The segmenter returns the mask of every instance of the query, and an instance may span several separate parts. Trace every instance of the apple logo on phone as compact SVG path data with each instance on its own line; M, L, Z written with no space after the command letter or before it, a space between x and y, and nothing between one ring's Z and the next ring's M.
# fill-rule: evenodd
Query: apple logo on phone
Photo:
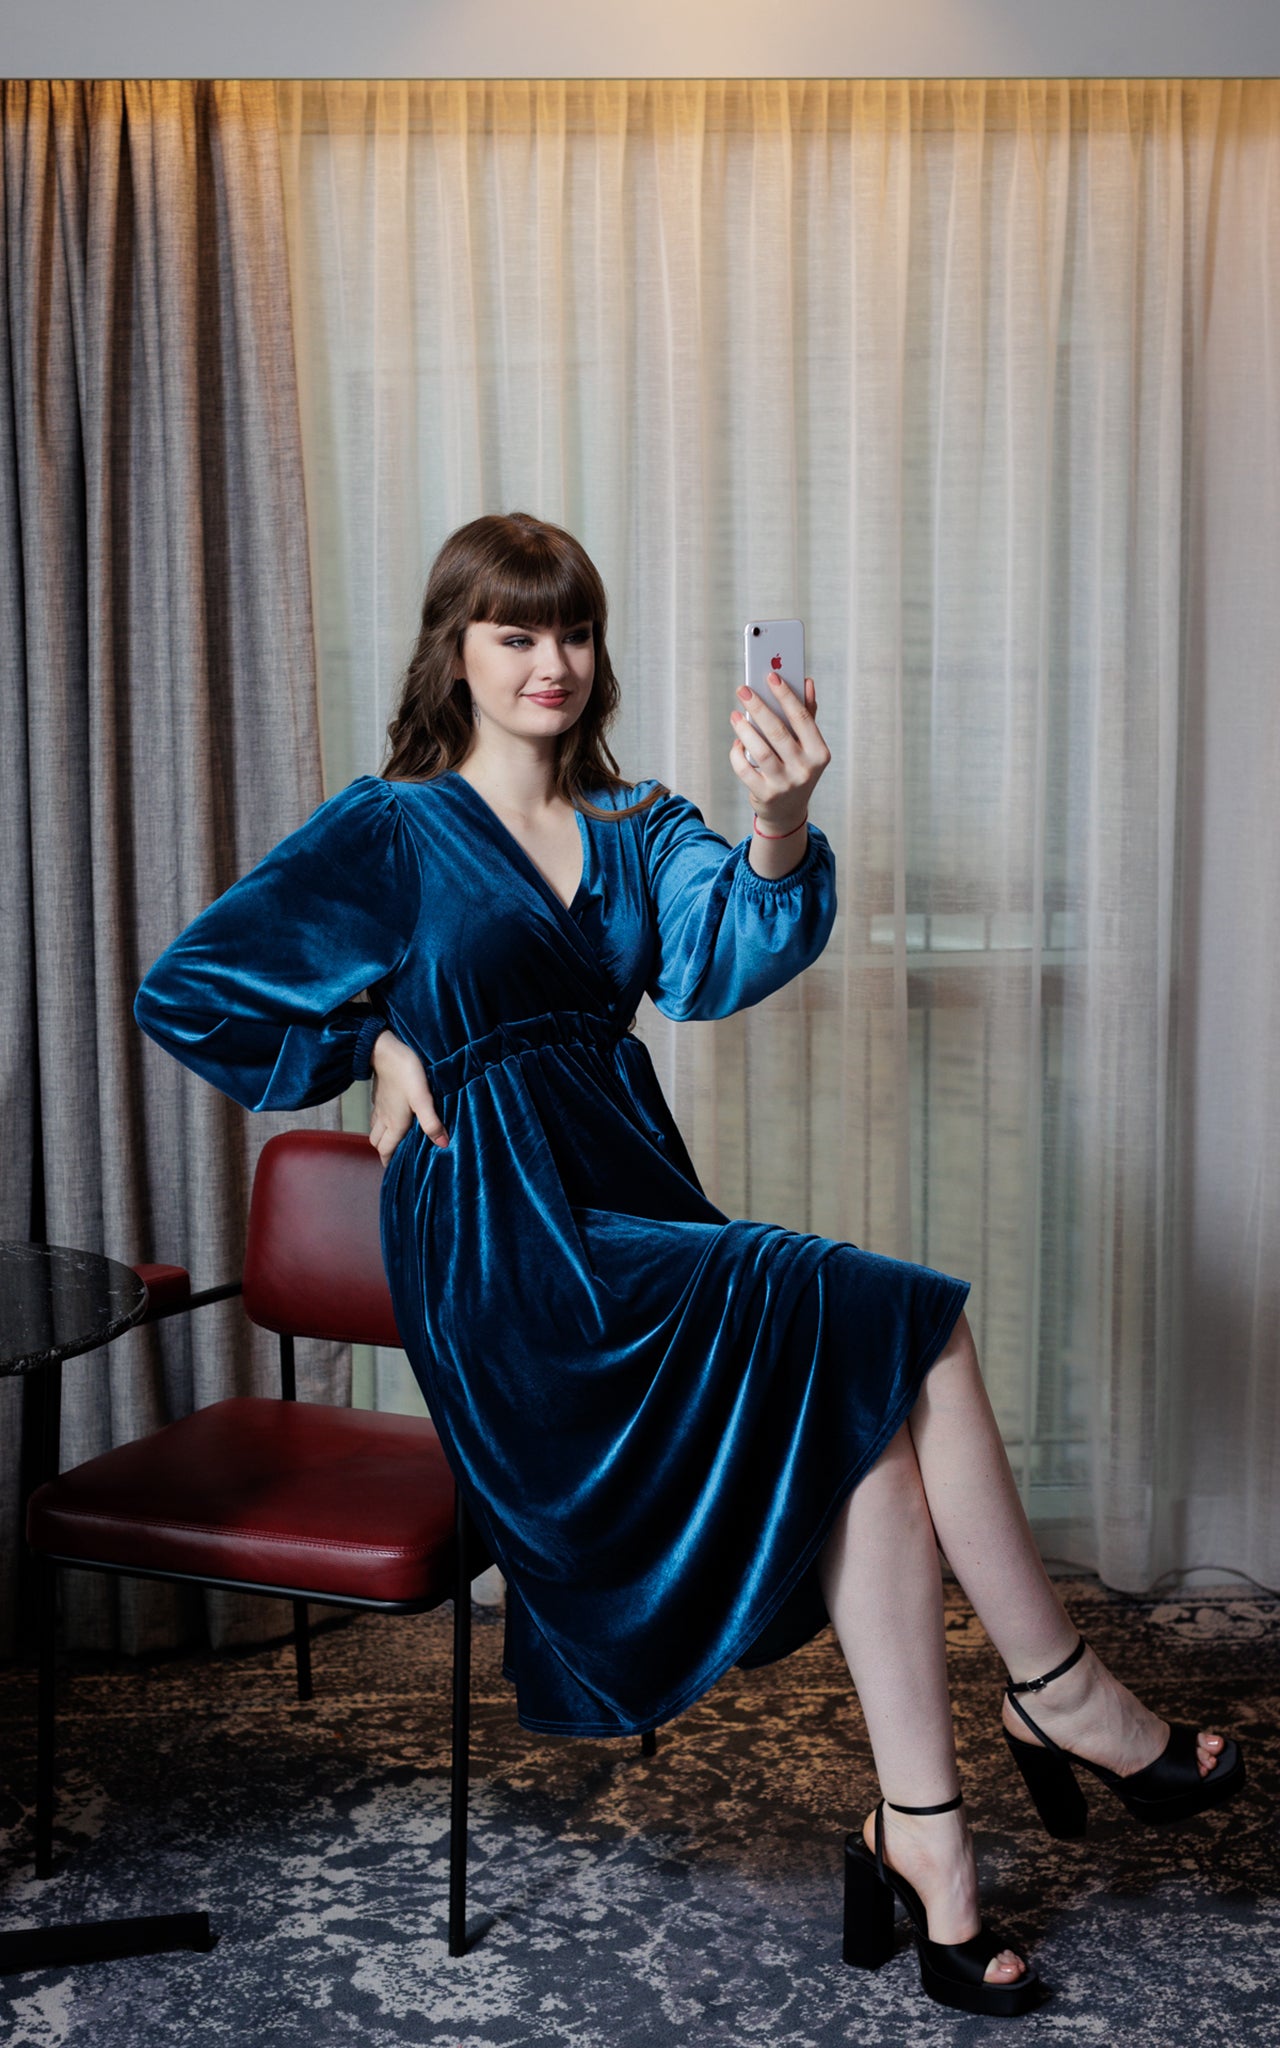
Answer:
M780 671L782 666L782 656L775 654L771 659L771 666L774 671Z

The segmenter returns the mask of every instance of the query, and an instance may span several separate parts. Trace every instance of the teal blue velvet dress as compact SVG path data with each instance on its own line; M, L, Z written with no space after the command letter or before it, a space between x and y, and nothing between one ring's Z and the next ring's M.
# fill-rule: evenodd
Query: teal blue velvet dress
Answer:
M329 800L174 940L149 971L134 1002L138 1025L179 1060L249 1109L297 1109L335 1097L360 1073L384 1021L421 1055L450 1144L436 1147L413 1122L385 1169L381 1194L382 1252L402 1340L473 1516L507 1580L506 1664L524 1725L555 1732L614 1735L646 1730L690 1706L733 1662L762 1662L794 1649L825 1622L815 1560L839 1506L900 1426L962 1309L969 1283L822 1236L726 1215L705 1196L633 1020L644 992L671 1019L722 1018L777 991L821 954L836 916L834 854L816 825L801 864L780 880L763 879L686 798L670 792L630 819L579 818L582 882L567 907L479 793L457 772L416 784L363 776ZM645 781L601 804L614 810L654 787Z

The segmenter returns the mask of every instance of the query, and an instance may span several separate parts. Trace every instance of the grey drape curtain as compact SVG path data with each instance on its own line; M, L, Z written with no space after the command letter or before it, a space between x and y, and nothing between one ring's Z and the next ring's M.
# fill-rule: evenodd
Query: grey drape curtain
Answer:
M0 853L4 873L0 1045L0 1234L189 1265L198 1286L238 1275L253 1158L280 1120L246 1114L176 1066L135 1029L130 1006L141 973L174 933L314 807L321 795L307 550L273 88L256 83L7 83L0 155L4 236L0 321ZM232 1302L130 1336L65 1368L62 1460L77 1461L222 1394L269 1386L275 1349ZM199 1628L200 1613L167 1588L66 1574L70 1642L140 1649ZM10 1382L0 1412L0 1647L13 1636L19 1395ZM313 1346L303 1363L313 1394L343 1398L350 1356ZM218 1598L212 1626L220 1639L241 1627L241 1608ZM263 1604L241 1603L262 1630ZM336 1105L312 1116L336 1128Z

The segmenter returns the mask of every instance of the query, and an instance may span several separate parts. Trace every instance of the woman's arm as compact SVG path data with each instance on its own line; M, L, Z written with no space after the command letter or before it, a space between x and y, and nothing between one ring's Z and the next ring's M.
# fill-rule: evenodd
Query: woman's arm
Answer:
M758 1002L790 981L820 955L833 927L837 907L834 854L820 828L810 826L804 859L780 878L763 876L751 865L749 839L733 847L704 823L701 812L687 799L671 792L642 813L647 871L654 910L656 950L645 988L663 1014L679 1020L721 1018Z
M152 965L135 997L134 1014L140 1028L183 1064L250 1110L302 1108L334 1098L358 1075L378 1033L380 1012L354 999L392 973L408 949L418 918L421 889L419 866L391 786L366 775L329 800L181 932Z
M788 741L780 717L749 693L746 699L766 736L751 732L751 748L762 764L758 770L747 764L742 738L735 738L729 759L755 802L760 829L732 849L688 799L670 792L640 814L646 872L655 913L658 948L646 990L663 1013L676 1019L723 1017L755 1003L786 984L820 955L833 926L837 906L834 853L818 826L804 823L810 793L831 757L814 719L816 695L808 678L804 712L796 705L798 729Z

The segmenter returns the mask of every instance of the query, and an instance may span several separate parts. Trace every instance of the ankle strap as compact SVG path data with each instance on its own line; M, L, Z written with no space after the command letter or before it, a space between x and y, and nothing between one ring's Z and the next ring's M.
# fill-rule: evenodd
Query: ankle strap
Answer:
M1074 1650L1059 1664L1047 1673L1036 1679L1009 1684L1006 1690L1011 1695L1026 1692L1038 1691L1074 1666L1083 1654L1086 1647L1086 1639L1081 1635Z
M963 1792L961 1791L952 1799L942 1804L923 1806L906 1806L891 1802L886 1799L883 1803L900 1812L909 1814L924 1815L938 1814L956 1809L963 1803Z
M963 1793L959 1792L953 1799L941 1804L932 1806L905 1806L890 1802L882 1795L877 1804L874 1817L874 1851L877 1874L882 1883L887 1882L884 1858L884 1809L887 1805L902 1813L927 1815L941 1813L956 1809L963 1804Z

